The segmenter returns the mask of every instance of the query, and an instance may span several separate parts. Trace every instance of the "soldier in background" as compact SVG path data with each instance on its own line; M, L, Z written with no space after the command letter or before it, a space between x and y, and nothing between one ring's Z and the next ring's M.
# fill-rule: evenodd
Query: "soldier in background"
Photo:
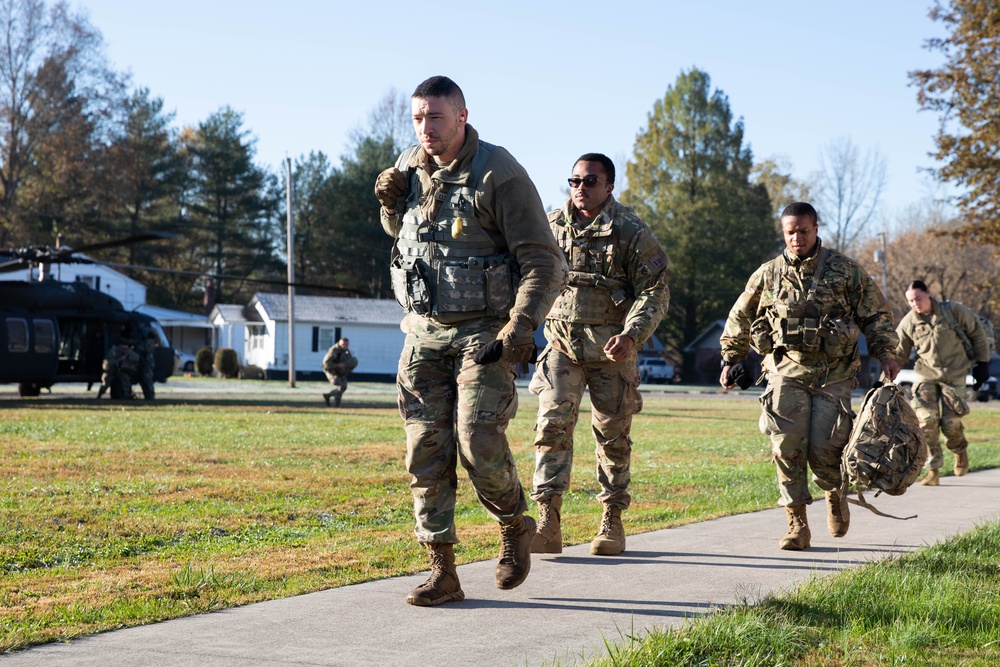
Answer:
M596 497L604 506L601 524L589 550L594 555L617 555L626 549L621 513L630 505L631 418L642 409L636 353L657 327L669 303L668 258L650 228L631 210L614 199L615 166L604 154L588 153L576 160L569 183L572 195L562 208L548 214L549 225L569 264L569 280L545 320L545 335L548 345L538 360L530 390L539 397L535 442L536 460L532 498L538 503L539 523L531 546L534 553L562 553L561 514L563 494L569 489L573 457L573 435L583 394L589 386L593 410L591 422L596 442L597 476L602 490Z
M349 350L349 338L340 338L325 354L322 364L325 375L333 385L333 389L328 393L322 394L325 402L329 408L332 399L335 407L340 407L342 397L348 386L347 377L352 370L357 366L358 361Z
M482 141L468 121L463 91L449 78L437 75L421 83L412 94L412 121L420 145L411 147L376 179L375 193L380 202L382 228L395 239L391 272L394 296L407 312L400 327L406 334L397 376L398 399L407 437L407 469L411 476L417 539L425 546L431 561L431 575L425 583L409 592L407 603L425 607L464 599L455 567L453 545L458 542L454 519L459 460L466 469L480 501L500 527L501 549L495 575L495 586L506 591L521 584L530 571L530 545L535 529L505 433L517 407L514 364L528 361L535 349L534 334L566 280L565 262L552 236L540 198L527 173L504 148Z
M971 367L976 391L989 377L989 344L986 332L974 312L961 303L953 302L944 305L929 295L927 286L921 279L909 283L905 296L911 309L902 319L896 330L900 342L895 354L901 363L906 363L914 349L917 356L914 370L919 379L912 388L912 405L919 419L928 447L927 474L920 484L927 486L939 486L939 469L943 462L940 434L944 435L948 449L955 454L954 470L955 476L964 476L968 470L967 442L961 418L970 412L965 399L966 389L965 379ZM969 343L974 359L970 359L965 340Z
M865 335L870 356L880 361L882 372L891 380L900 372L894 355L898 339L893 328L892 314L875 282L856 261L823 246L818 236L818 215L810 203L796 202L785 208L780 218L786 249L781 255L757 268L730 312L721 338L722 368L720 383L726 388L749 386L750 375L742 362L751 346L764 357L763 366L768 384L760 399L762 406L761 431L770 437L780 492L780 503L786 510L790 530L779 542L780 549L797 550L809 548L811 536L805 507L813 501L808 487L807 466L812 469L814 481L826 493L828 530L834 538L846 535L850 523L846 504L841 504L841 457L852 428L851 394L860 368L859 337Z
M157 334L151 327L143 326L139 332L139 339L136 344L136 351L139 355L138 370L138 379L145 400L153 400L155 396L155 381L154 377L155 363L155 348L157 344Z
M110 399L118 399L131 398L132 392L133 373L137 370L139 362L139 354L134 351L125 343L121 343L110 348L102 364L102 383L96 399L101 399L105 391L110 391Z

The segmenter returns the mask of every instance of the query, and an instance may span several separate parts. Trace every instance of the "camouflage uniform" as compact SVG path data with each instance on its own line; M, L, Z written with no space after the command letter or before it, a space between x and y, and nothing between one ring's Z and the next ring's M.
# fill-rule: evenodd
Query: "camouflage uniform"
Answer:
M358 364L349 349L345 349L336 344L329 348L323 359L322 366L325 374L329 381L333 384L333 388L329 394L323 396L333 398L335 405L339 406L342 398L348 386L347 378L350 372Z
M941 302L931 298L932 313L923 316L912 309L903 317L896 330L900 341L895 353L901 364L905 363L915 349L917 358L914 369L920 379L913 387L912 405L920 421L928 447L927 470L938 470L943 462L940 434L944 435L948 449L956 455L965 453L968 445L961 418L970 412L966 400L966 377L973 363L968 357L962 340L942 313ZM976 360L989 362L989 346L985 330L979 324L975 313L960 303L951 302L950 311L956 324L964 330L973 346Z
M841 457L852 428L851 395L860 368L859 335L865 335L870 355L881 361L891 357L898 340L892 326L892 314L875 282L857 262L835 251L826 251L818 239L815 253L803 259L788 251L759 267L730 311L720 343L724 362L735 363L745 358L751 345L763 356L768 385L760 400L762 407L760 430L771 438L773 459L776 464L781 506L790 507L811 504L806 467L808 463L817 485L826 492L838 489L841 482ZM818 258L822 252L829 252L821 276L815 276Z
M151 329L147 328L140 332L140 338L135 350L139 355L138 374L140 384L145 400L153 400L155 396L155 384L154 377L155 361L154 352L156 345L156 333Z
M454 162L439 168L422 148L405 151L396 164L408 177L409 194L403 211L392 215L381 209L382 227L396 239L392 269L395 296L408 312L400 326L406 335L397 377L399 407L407 436L407 468L411 476L417 539L426 544L457 544L454 519L458 461L463 465L491 518L507 524L525 513L526 501L504 431L517 409L514 366L506 361L479 365L472 360L478 348L493 340L515 312L526 317L539 326L565 281L565 264L551 235L538 194L523 168L502 148L481 142L471 125L466 125L466 141Z
M535 442L536 454L533 501L562 495L569 489L573 455L573 434L584 392L589 385L592 408L592 428L596 441L597 475L601 488L598 501L625 509L631 504L629 495L632 416L642 409L636 351L652 334L664 314L669 301L667 256L648 226L634 212L611 197L595 219L581 224L571 201L549 215L550 226L570 265L569 283L557 299L545 322L545 337L550 343L539 359L529 389L539 397ZM625 360L610 361L603 349L613 336L625 333L636 345Z
M102 385L96 398L101 398L106 390L110 390L110 398L115 399L131 398L133 380L132 375L137 369L140 361L139 354L125 345L115 345L110 348L102 364Z

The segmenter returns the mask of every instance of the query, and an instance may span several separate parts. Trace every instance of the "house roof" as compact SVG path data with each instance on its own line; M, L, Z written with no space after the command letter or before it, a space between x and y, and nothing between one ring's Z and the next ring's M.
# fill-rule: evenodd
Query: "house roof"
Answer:
M175 310L144 304L137 307L135 310L142 313L153 317L159 322L161 326L167 327L174 326L211 329L212 325L208 321L203 315Z
M210 321L215 321L217 317L221 318L225 324L243 324L251 320L247 317L245 306L234 304L216 304L212 312L209 317Z
M690 353L697 349L703 348L714 349L721 349L721 347L719 339L725 327L725 320L719 319L708 326L685 347L683 351L686 353Z
M360 298L309 296L295 295L295 320L301 321L337 323L342 322L398 326L404 315L403 309L393 300ZM269 318L275 321L288 321L288 298L286 294L278 294L257 292L250 303L251 309L258 303Z

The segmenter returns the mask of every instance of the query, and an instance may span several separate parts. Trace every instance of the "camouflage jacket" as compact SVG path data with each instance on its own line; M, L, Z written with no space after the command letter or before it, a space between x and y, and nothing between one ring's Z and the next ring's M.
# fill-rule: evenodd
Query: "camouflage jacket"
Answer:
M813 290L813 282L822 245L818 240L816 251L810 257L800 258L787 251L758 268L750 278L744 291L731 309L720 342L724 361L735 363L745 358L751 345L764 356L763 370L813 386L823 386L855 377L861 367L857 340L865 335L870 356L881 361L893 356L898 341L891 313L880 290L864 269L855 261L835 251L831 251ZM792 329L804 333L805 344L790 344Z
M324 371L336 375L341 376L349 374L349 361L352 357L351 352L347 349L342 348L338 345L333 345L327 352L324 357L322 364Z
M930 381L947 383L962 386L972 365L959 334L952 328L943 313L939 300L931 299L932 311L929 315L922 315L911 309L902 319L896 330L900 340L895 353L900 364L907 363L912 350L916 350L917 358L914 369L918 376ZM979 324L975 313L961 303L951 301L950 310L957 326L962 327L973 346L977 360L989 361L989 349L985 330Z
M578 363L609 361L602 350L612 336L625 333L639 346L650 337L661 320L669 304L669 259L651 230L632 210L610 196L602 211L584 227L575 221L576 208L568 200L563 208L549 213L549 224L566 257L570 271L569 284L562 290L546 320L545 336L551 345Z
M511 314L519 313L527 316L536 328L541 325L554 299L566 281L566 265L546 222L545 211L535 187L524 168L503 147L495 146L474 194L474 206L478 223L485 231L502 239L506 247L497 249L509 251L515 259L520 273L520 281ZM415 170L421 186L419 205L426 219L435 219L442 200L437 196L446 192L454 184L466 183L479 142L479 133L467 123L465 144L454 162L439 167L421 146L404 165L397 160L397 168L403 171ZM395 238L401 231L404 210L390 216L383 207L380 212L380 220L385 232Z

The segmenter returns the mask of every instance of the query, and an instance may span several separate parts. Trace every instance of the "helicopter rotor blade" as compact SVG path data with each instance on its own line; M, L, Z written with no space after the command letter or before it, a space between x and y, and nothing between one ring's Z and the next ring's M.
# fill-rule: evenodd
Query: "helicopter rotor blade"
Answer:
M160 232L148 232L114 240L89 244L70 249L57 248L56 253L63 254L69 254L80 253L109 248L130 245L149 241L173 239L177 235Z

